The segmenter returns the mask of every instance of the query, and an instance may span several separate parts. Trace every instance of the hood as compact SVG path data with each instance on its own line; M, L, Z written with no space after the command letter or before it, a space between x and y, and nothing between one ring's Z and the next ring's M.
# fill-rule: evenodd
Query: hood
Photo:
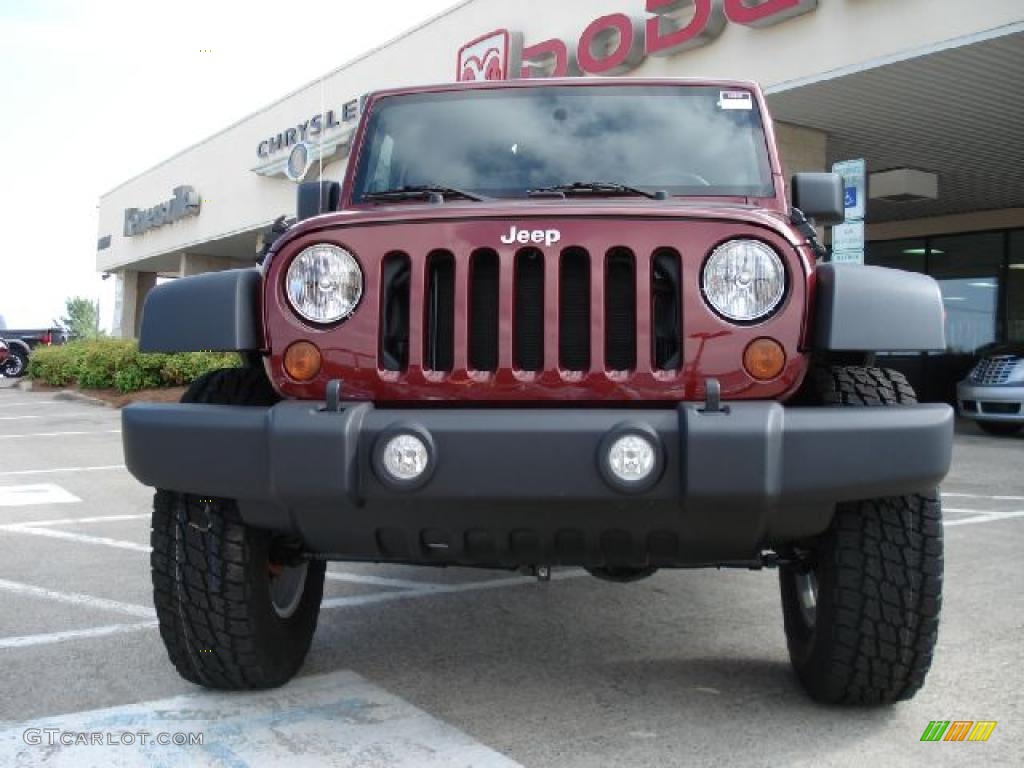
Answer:
M458 200L439 204L423 202L407 202L355 208L320 215L301 222L291 228L274 243L273 253L296 237L330 228L401 223L425 223L458 220L509 220L524 221L534 218L544 218L671 219L734 222L767 228L782 236L795 247L807 242L793 227L786 216L777 210L747 203L741 199L716 200L688 198L684 199L652 200L644 198L550 199L533 199L495 200L480 202Z

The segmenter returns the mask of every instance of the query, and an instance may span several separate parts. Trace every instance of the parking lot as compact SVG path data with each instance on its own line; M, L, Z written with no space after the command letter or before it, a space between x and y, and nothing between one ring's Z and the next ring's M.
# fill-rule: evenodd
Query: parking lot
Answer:
M958 429L954 469L946 485L946 592L936 663L924 689L913 701L881 710L822 708L807 701L789 670L775 573L738 571L662 572L636 585L605 584L574 570L559 570L549 584L506 572L332 564L314 645L300 678L279 691L245 694L211 694L180 680L165 656L151 605L148 554L150 493L123 469L118 410L13 388L5 381L0 394L0 764L104 765L115 759L131 763L243 765L445 765L527 766L808 765L1018 765L1024 742L1022 679L1024 616L1024 437L996 439L965 423ZM202 746L91 745L62 748L30 743L26 729L73 731L202 732ZM921 734L931 720L998 720L987 743L920 743Z

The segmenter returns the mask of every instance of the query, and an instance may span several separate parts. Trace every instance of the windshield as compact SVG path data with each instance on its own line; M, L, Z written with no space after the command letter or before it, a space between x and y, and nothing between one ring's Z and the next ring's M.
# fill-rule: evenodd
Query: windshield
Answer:
M448 187L484 197L523 198L531 191L583 182L627 185L649 191L664 191L671 195L768 197L774 194L765 136L757 102L749 91L703 86L547 86L401 95L382 98L373 108L355 182L354 201L361 202L377 193L406 188Z

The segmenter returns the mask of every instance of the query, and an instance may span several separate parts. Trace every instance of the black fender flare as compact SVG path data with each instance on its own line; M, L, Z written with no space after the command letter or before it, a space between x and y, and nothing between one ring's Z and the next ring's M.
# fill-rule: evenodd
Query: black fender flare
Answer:
M262 273L257 267L209 273L177 279L158 286L149 293L144 304L139 343L141 352L231 351L254 352L264 348L260 310L261 302Z
M874 266L829 263L819 265L815 271L815 297L812 324L812 350L819 351L864 352L900 352L941 351L946 349L943 301L938 283L928 275Z

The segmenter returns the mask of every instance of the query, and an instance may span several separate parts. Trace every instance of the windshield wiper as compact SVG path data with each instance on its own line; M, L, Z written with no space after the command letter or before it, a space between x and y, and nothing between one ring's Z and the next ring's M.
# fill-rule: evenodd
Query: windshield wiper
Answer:
M390 200L424 199L438 194L441 198L440 202L444 202L444 197L458 197L474 201L481 202L491 199L471 192L452 187L437 185L415 185L380 191L364 193L363 199L371 201Z
M542 196L560 192L567 195L576 194L622 195L635 195L658 200L667 199L667 193L663 191L651 192L635 187L613 182L590 181L592 182L577 181L577 182L568 183L528 190L528 196Z

